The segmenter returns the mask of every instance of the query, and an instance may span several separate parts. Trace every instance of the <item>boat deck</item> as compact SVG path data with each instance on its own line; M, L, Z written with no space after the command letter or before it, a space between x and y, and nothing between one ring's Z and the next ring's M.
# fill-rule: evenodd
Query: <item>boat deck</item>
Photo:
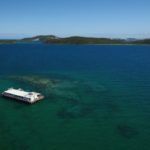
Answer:
M17 89L11 88L7 90L2 93L2 96L13 99L18 100L22 102L26 102L27 103L32 104L45 98L44 97L44 96L39 93L33 92L27 92L21 89Z

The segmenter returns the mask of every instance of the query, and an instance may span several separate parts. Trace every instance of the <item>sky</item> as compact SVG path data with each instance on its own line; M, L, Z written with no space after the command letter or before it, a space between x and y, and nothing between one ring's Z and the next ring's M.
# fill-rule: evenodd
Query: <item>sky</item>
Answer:
M0 0L0 38L21 38L30 36L41 35L47 35L52 34L60 37L73 36L92 36L99 37L122 38L150 38L150 0Z

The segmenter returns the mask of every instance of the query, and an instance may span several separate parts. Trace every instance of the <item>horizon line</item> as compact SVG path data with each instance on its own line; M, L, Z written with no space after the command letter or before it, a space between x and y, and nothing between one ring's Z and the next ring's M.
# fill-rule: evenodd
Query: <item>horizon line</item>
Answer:
M17 40L21 39L19 40L26 38L30 38L38 36L55 36L61 38L74 37L78 37L93 38L102 38L117 39L150 39L150 36L144 36L144 34L138 34L135 36L136 35L131 36L131 34L129 37L129 34L122 36L117 35L113 34L109 36L110 35L106 35L102 34L101 36L99 35L85 35L69 34L65 36L66 35L62 35L58 36L57 34L32 34L34 35L27 34L29 35L25 34L0 34L0 40Z

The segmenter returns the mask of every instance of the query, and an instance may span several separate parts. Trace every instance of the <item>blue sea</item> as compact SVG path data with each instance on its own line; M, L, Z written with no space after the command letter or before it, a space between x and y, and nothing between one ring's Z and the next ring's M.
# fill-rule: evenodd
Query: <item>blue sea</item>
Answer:
M45 97L45 99L33 105L29 105L12 100L0 97L0 150L89 150L150 150L150 59L150 46L128 45L59 45L37 44L20 44L0 45L0 93L11 87L17 88L21 88L28 91L34 91L41 92Z

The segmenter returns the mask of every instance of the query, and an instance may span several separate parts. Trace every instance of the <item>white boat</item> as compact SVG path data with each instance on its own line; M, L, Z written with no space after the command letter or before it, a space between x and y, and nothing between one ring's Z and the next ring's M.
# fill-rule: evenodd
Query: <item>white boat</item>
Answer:
M35 92L27 92L21 89L8 88L10 89L7 90L2 93L2 96L14 99L21 101L26 102L31 104L43 99L45 97L39 93Z

